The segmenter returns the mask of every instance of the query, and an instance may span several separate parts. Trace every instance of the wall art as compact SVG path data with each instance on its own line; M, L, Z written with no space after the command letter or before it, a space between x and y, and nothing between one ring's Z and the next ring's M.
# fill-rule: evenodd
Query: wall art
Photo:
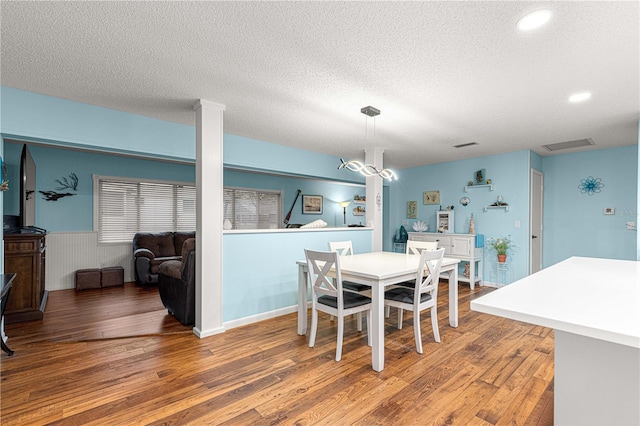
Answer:
M323 214L323 197L318 195L302 195L302 214Z
M436 191L427 191L423 193L423 204L428 205L440 204L440 194L439 190L434 190Z
M407 204L407 218L417 218L417 201L408 201Z
M601 178L595 178L590 176L582 180L578 187L583 194L587 193L590 197L596 193L602 192L600 191L605 185L602 183Z

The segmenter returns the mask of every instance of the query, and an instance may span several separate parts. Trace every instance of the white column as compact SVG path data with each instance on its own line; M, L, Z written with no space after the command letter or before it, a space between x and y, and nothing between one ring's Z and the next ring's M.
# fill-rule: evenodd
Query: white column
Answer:
M196 306L194 334L200 337L204 337L223 332L224 328L222 320L222 268L223 208L223 113L226 106L200 99L194 106L196 114L196 185L197 191L196 214L197 221L196 234Z
M377 175L366 177L366 225L374 228L373 234L372 251L382 251L382 198L383 189L382 178ZM365 163L375 165L379 170L383 170L383 154L384 150L380 148L373 148L365 151Z

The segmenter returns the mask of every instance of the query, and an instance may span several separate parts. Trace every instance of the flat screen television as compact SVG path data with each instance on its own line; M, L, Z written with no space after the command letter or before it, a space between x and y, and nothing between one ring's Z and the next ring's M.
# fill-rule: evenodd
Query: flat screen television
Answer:
M35 226L35 207L36 171L36 166L32 157L26 144L25 143L22 150L20 168L20 192L21 196L20 205L20 219L22 227L31 227Z

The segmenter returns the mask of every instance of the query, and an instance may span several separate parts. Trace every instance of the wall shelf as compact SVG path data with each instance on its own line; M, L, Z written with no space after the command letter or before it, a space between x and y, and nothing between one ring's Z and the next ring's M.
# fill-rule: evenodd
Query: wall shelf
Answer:
M505 205L501 206L486 206L484 207L484 211L486 212L490 209L504 209L506 213L508 210L509 212L509 207L508 205Z
M464 188L464 192L469 192L467 191L471 188L489 188L490 191L494 191L493 184L486 184L484 185L470 185L472 186L466 185Z

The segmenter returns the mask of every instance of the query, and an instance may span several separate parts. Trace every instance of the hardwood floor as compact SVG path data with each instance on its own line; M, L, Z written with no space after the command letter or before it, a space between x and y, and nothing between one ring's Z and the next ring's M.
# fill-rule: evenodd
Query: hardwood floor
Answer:
M163 310L155 290L137 291L134 286L85 292L52 292L43 321L7 325L8 343L16 355L1 357L1 424L6 425L58 424L63 425L209 424L384 425L551 425L553 421L553 330L469 311L469 301L492 289L460 287L460 327L449 327L447 283L441 283L437 305L442 343L434 343L429 315L422 315L424 355L416 354L411 313L405 314L403 330L396 329L395 310L386 322L385 370L377 374L371 368L371 352L365 334L357 332L354 319L346 320L342 361L335 362L336 323L321 315L315 348L308 348L306 336L297 336L295 313L235 329L200 340Z

